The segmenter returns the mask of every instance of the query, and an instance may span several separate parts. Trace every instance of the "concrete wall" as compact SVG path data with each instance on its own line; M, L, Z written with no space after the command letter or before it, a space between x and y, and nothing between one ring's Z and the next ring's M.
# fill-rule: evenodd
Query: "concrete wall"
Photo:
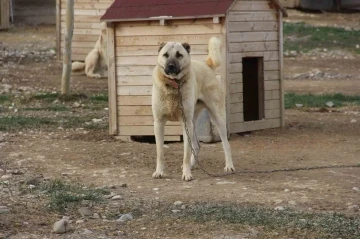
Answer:
M56 0L13 0L14 12L14 23L17 24L38 25L39 24L56 24Z

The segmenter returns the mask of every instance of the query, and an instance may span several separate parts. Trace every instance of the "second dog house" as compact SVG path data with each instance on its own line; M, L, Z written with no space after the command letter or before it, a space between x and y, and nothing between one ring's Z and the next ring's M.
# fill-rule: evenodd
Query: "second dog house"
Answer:
M224 62L218 71L218 77L227 93L227 119L229 133L235 133L284 126L284 107L282 73L282 17L288 15L277 0L244 1L240 0L179 1L175 0L115 0L100 20L108 22L109 89L110 115L110 134L125 138L135 136L154 135L152 109L151 111L152 74L157 58L159 43L169 41L188 42L192 49L190 54L192 58L205 61L207 54L207 48L208 40L213 36L217 36L222 39L223 45L222 53ZM179 140L183 132L178 122L168 122L165 128L165 135L168 140Z

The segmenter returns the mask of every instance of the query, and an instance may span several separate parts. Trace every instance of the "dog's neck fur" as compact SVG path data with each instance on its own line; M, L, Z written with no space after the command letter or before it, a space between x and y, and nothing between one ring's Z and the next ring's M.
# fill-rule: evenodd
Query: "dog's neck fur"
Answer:
M164 84L169 87L176 89L180 87L181 86L186 83L187 79L186 75L179 79L175 78L175 79L170 78L166 76L162 73L159 70L158 73L158 79Z

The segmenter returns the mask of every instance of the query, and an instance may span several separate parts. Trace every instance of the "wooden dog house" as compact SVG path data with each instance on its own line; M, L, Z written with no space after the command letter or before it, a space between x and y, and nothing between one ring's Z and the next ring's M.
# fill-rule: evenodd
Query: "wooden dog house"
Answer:
M218 71L218 77L227 93L227 120L229 133L234 133L279 127L284 125L284 109L282 67L282 18L288 14L277 0L259 0L255 1L229 0L178 1L174 0L115 0L100 20L108 22L109 91L110 134L122 139L134 136L154 135L152 111L151 107L152 79L151 75L157 60L159 43L169 41L188 42L192 49L190 54L192 58L205 61L207 54L207 45L210 37L217 36L222 39L223 45L222 53L224 62ZM165 128L165 140L179 140L183 132L179 122L168 122Z
M101 33L101 25L100 20L101 16L105 13L106 9L110 6L113 0L74 0L74 28L72 44L72 60L83 61L89 52L94 48L95 44L99 37ZM57 46L56 46L59 60L61 58L64 50L64 42L66 27L65 20L66 22L66 0L56 0L56 18L57 40Z

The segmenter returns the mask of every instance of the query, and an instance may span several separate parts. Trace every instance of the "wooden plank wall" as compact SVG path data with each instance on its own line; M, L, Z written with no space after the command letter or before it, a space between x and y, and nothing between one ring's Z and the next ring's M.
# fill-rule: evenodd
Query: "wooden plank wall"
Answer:
M0 3L0 30L10 29L10 9L9 0L1 0Z
M281 107L280 100L280 82L279 43L279 29L278 12L276 8L272 5L271 1L257 0L252 1L237 1L232 7L228 15L229 19L228 34L228 56L229 60L228 73L228 79L230 83L230 132L234 133L276 127L280 126ZM265 119L260 121L244 122L243 115L243 103L242 62L243 57L264 57L264 85L265 93L264 97L265 101Z
M105 12L108 7L112 4L113 0L76 0L74 4L74 30L72 46L72 60L77 60L84 61L86 56L93 48L100 35L101 31L100 18ZM58 50L62 55L64 47L64 34L66 30L66 26L65 22L66 16L66 0L59 0L59 12L56 13L60 15L59 19L59 23L58 43L58 47L61 46Z
M161 26L159 21L138 22L120 23L116 25L115 32L116 58L117 92L118 122L118 135L123 136L150 135L154 135L152 110L151 105L152 81L152 73L157 61L158 50L160 43L169 41L188 42L191 46L191 58L206 61L208 42L212 36L220 36L222 25L213 23L212 19L182 20L165 21L165 25ZM182 129L177 122L168 122L165 128L165 135L169 136L182 135ZM220 69L218 69L218 77L220 77Z

